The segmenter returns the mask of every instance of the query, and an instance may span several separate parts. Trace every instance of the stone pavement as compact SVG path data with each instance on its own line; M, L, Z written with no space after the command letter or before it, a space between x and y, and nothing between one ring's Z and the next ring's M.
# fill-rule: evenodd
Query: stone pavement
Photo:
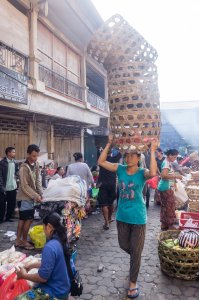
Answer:
M93 214L83 221L83 227L81 237L77 243L78 251L76 266L82 276L84 285L84 292L82 296L76 299L84 300L88 299L97 300L120 300L125 299L128 283L129 258L127 254L120 250L117 240L117 234L115 222L112 223L110 230L106 231L102 230L103 219L101 214ZM159 208L151 202L148 212L148 221L145 245L142 257L142 263L138 280L140 291L140 295L138 299L143 300L194 300L199 299L199 281L184 281L166 277L160 270L157 248L157 236L160 227L159 218ZM4 223L0 225L0 251L9 248L13 242L9 242L8 238L4 237L5 230L16 230L17 221L14 223ZM102 272L97 272L98 267L101 263L105 266Z

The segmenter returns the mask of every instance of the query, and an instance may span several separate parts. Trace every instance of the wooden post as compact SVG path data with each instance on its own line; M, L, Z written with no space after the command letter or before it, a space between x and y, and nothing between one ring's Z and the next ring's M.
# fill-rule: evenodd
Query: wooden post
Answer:
M31 6L30 19L30 33L29 38L30 38L29 42L30 46L30 55L29 59L30 63L30 75L33 79L38 80L39 76L38 75L38 65L39 61L37 53L37 31L38 13L38 8L37 4L33 4L33 2Z
M48 132L47 148L48 154L48 158L50 159L54 159L54 125L50 125L50 128Z
M33 128L33 122L30 122L29 120L28 127L28 143L29 145L34 143L33 138L34 140L34 134L33 133L34 129Z

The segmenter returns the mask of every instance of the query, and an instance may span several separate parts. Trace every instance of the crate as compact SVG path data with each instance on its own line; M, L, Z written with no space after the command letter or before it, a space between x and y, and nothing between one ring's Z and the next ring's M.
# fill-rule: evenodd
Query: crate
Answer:
M199 230L199 220L187 219L180 219L179 222L179 228L183 230L184 229L192 229Z
M184 219L190 219L190 218L195 220L199 220L199 213L193 212L181 212L181 218Z
M179 224L180 229L194 229L199 230L199 213L193 212L182 212L180 217Z

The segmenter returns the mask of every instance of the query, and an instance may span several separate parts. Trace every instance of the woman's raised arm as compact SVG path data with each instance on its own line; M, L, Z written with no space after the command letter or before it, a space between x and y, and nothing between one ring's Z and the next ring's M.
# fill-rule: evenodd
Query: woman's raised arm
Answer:
M108 142L106 146L103 150L98 160L98 165L110 171L115 172L116 172L118 167L118 163L111 163L106 160L107 158L108 153L111 146L113 142L113 136L111 135L109 135Z

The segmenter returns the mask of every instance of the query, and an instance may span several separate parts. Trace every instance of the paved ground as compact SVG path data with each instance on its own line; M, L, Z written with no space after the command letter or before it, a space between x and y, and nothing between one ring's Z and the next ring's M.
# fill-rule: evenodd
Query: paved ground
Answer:
M128 283L129 258L118 246L115 222L111 224L111 229L105 232L102 228L103 219L101 214L96 215L92 215L87 219L83 221L83 228L80 240L78 242L78 254L76 266L82 276L84 284L84 294L78 299L82 300L86 299L99 300L120 300L125 299ZM138 281L141 291L139 300L162 300L166 299L171 300L194 300L199 299L199 281L183 281L167 277L161 273L157 251L157 235L159 231L159 207L155 206L151 203L148 213L148 222L145 246L142 258L142 264ZM16 230L16 226L17 222L13 223L4 223L0 225L0 251L9 247L12 243L3 235L6 230ZM105 266L102 272L97 272L98 267L101 263Z

